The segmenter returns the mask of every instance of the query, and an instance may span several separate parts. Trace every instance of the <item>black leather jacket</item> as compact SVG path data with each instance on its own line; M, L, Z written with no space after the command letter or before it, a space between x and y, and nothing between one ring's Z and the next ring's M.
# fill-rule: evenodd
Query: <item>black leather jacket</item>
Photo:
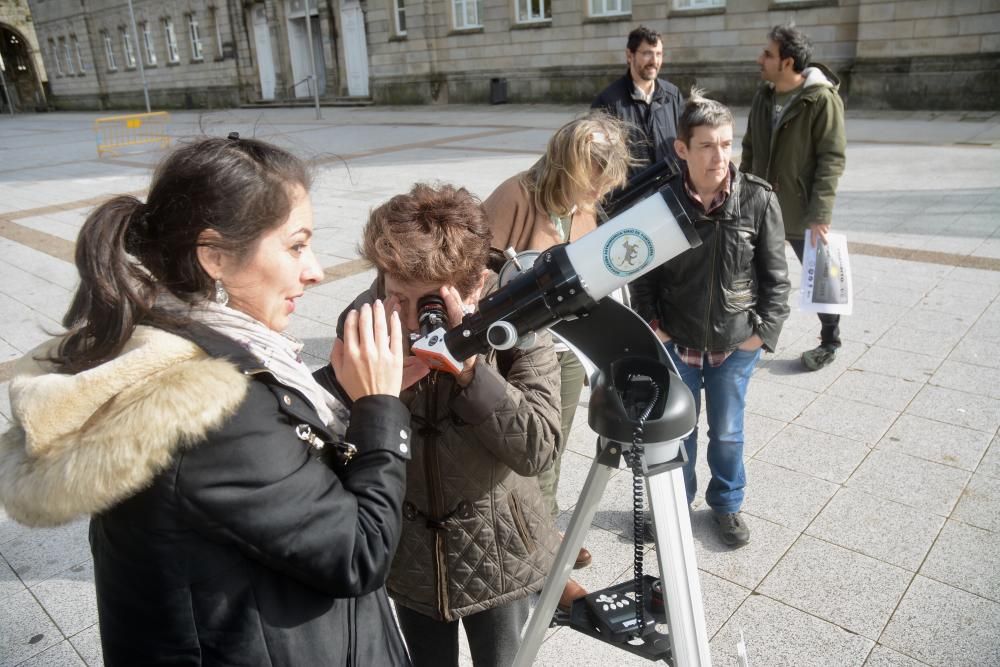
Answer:
M714 352L731 351L756 332L762 339L766 350L774 352L783 323L789 314L788 299L790 288L785 257L783 224L777 199L769 185L757 177L735 172L730 195L723 206L707 215L685 193L682 173L667 182L688 213L702 242L701 246L685 252L636 280L630 287L633 309L648 322L654 321L679 345L693 349Z

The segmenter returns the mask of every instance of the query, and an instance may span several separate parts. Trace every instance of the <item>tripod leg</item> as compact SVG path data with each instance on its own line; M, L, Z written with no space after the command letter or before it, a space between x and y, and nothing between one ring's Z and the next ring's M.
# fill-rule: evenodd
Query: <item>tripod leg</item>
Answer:
M711 661L699 578L696 562L682 468L675 469L647 477L647 486L656 535L656 548L664 597L667 607L674 666L711 667Z
M514 667L530 667L536 656L557 606L564 587L570 576L574 562L595 515L613 469L595 459L578 500L572 517L531 619L528 624L514 663Z

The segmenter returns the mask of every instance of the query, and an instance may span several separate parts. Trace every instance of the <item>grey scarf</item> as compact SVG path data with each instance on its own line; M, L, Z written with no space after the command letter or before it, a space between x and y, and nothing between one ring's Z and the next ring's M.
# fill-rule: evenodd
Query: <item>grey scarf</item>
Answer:
M301 359L302 342L288 335L272 330L251 316L241 311L206 300L190 306L165 290L157 296L156 306L180 314L204 325L234 341L246 349L270 372L282 383L297 390L308 399L330 431L339 439L343 439L349 420L349 410L317 382L308 367Z

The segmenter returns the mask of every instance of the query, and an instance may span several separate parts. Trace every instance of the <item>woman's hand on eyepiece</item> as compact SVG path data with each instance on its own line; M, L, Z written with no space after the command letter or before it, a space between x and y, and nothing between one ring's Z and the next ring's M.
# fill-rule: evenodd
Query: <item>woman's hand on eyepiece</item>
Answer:
M350 398L356 400L364 396L379 394L399 396L402 381L404 350L399 315L394 311L387 319L383 303L378 299L373 306L366 304L359 310L351 310L344 323L343 339L335 339L331 357L331 361L338 380Z
M463 299L458 289L450 285L443 285L439 291L446 308L449 322L456 323L461 322L466 313L474 311L474 304L478 302L481 291L481 287L474 290L467 301ZM465 387L469 385L474 377L477 355L474 355L464 361L462 372L456 376L456 381L460 386Z

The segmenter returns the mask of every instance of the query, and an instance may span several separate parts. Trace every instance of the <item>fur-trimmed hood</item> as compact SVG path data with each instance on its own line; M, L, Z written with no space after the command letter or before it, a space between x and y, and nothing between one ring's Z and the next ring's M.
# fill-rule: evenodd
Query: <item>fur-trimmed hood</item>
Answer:
M118 357L92 369L74 375L58 374L46 359L61 340L51 340L27 354L16 365L9 387L14 423L0 438L0 504L13 519L30 526L50 526L69 522L81 516L101 512L148 486L154 477L168 466L177 451L204 440L206 434L234 414L246 395L249 381L232 362L212 357L192 341L152 327L139 326Z

